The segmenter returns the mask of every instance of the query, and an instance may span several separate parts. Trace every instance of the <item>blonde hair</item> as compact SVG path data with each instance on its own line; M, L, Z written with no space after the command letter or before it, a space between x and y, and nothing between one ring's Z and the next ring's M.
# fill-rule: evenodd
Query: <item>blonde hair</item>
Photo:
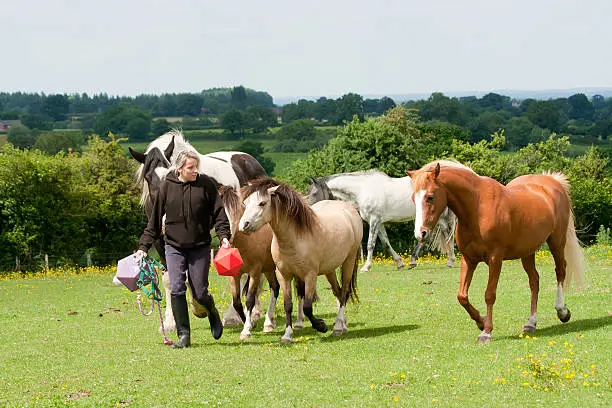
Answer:
M187 159L194 159L199 167L200 162L200 158L198 153L191 151L187 150L179 153L174 161L174 162L170 168L170 171L174 171L178 177L178 170L184 166Z

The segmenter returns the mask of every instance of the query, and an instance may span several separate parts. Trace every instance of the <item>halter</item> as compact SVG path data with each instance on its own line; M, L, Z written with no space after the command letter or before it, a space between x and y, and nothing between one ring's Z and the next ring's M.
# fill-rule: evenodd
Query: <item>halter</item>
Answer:
M150 316L152 313L156 303L158 309L160 318L162 335L164 340L164 344L171 345L174 343L166 336L161 307L161 301L163 297L158 285L158 277L157 270L163 270L164 268L158 261L148 256L141 258L139 262L140 273L137 285L151 301L151 307L148 313L145 313L142 306L141 294L137 295L137 300L140 312L144 316ZM146 285L151 285L150 290Z

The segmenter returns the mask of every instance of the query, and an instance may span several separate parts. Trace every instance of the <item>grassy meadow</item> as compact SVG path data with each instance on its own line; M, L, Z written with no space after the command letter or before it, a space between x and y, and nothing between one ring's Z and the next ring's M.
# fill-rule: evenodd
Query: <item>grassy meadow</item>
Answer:
M396 270L390 260L378 259L370 273L358 273L360 302L347 306L349 332L341 338L315 332L309 325L295 332L295 342L286 346L279 342L285 323L281 300L277 305L277 328L272 334L263 334L261 320L248 341L239 340L240 328L226 328L220 341L213 341L207 320L192 319L192 348L176 351L163 344L157 316L141 317L136 302L136 293L112 285L113 268L76 270L59 269L40 275L0 275L0 319L5 335L0 347L0 407L202 407L206 406L273 407L363 407L396 406L432 407L483 406L488 407L549 406L608 407L612 396L611 356L612 344L612 247L594 247L587 250L586 288L581 291L571 290L565 299L573 315L569 323L559 323L554 309L555 295L554 265L548 252L538 253L537 262L541 279L538 329L534 336L518 336L529 314L529 291L527 278L519 262L505 262L498 290L492 343L486 346L475 343L479 331L456 300L459 269L446 269L444 259L426 258L413 270ZM336 308L326 279L318 279L320 301L315 304L315 314L333 326ZM470 292L472 302L483 311L487 272L482 264L476 273ZM211 288L219 306L225 309L230 300L227 280L211 272ZM263 305L268 305L269 293L262 294Z

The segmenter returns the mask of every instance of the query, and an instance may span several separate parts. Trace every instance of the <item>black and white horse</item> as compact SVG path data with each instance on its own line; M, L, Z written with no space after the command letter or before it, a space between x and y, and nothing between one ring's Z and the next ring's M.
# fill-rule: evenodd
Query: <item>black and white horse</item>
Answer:
M151 214L153 203L161 185L169 170L170 165L180 152L188 150L198 153L200 158L199 173L208 175L219 185L231 186L237 191L250 180L268 175L259 162L249 154L235 151L225 151L206 154L202 155L186 140L181 132L177 130L172 130L151 142L144 153L135 151L130 146L129 151L134 159L141 163L136 174L137 184L143 188L140 203L144 206L147 217ZM239 325L243 322L231 304L224 314L223 325ZM166 314L164 323L168 330L174 329L174 321L171 306L167 303ZM159 239L154 245L165 266L165 257L163 240ZM169 282L164 275L164 285L166 289L166 295L169 295ZM202 314L194 311L197 316ZM199 306L192 302L192 306Z

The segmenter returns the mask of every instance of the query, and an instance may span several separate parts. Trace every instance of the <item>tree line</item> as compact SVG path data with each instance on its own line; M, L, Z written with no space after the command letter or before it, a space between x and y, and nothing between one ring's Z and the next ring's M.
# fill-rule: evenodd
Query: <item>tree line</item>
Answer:
M138 204L140 193L134 185L135 160L125 156L118 140L112 136L106 141L95 135L89 138L87 148L82 153L74 152L49 155L35 149L19 149L7 142L0 150L0 265L13 265L16 258L22 260L22 265L42 266L45 253L68 263L85 263L85 255L97 264L111 264L134 249L146 221L143 210ZM596 241L600 231L609 231L612 226L612 170L610 159L594 146L578 157L570 157L571 142L568 137L553 133L544 140L529 144L513 152L503 151L507 142L503 129L478 142L471 142L467 133L459 126L421 121L417 111L398 105L382 116L360 120L357 116L337 129L337 134L320 149L311 151L304 160L298 160L284 173L286 181L305 192L309 177L377 168L394 177L404 176L406 169L415 169L435 158L453 158L470 166L479 174L489 176L505 183L522 174L561 170L569 177L577 230L582 241L588 244ZM411 249L414 244L411 224L397 224L388 229L391 240L404 250Z

